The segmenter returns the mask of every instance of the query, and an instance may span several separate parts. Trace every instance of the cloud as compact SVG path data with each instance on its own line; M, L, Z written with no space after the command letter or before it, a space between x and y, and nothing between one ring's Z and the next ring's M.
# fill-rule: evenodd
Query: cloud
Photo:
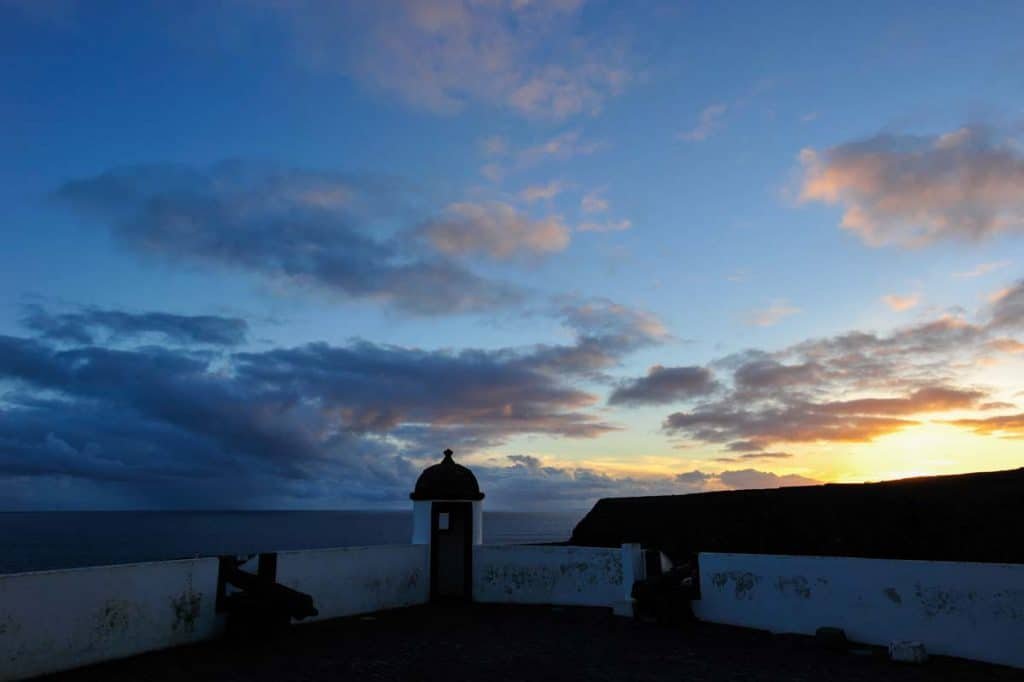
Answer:
M404 499L419 470L409 459L450 446L469 454L502 446L511 437L538 434L560 438L594 438L618 428L595 413L600 398L579 386L635 350L659 343L667 336L661 323L650 314L604 300L565 300L552 312L573 335L572 343L491 349L425 350L355 340L345 345L316 343L246 352L159 332L154 339L149 316L105 315L100 319L144 323L144 334L118 338L118 348L97 345L110 340L107 330L86 325L87 337L60 333L59 343L47 337L52 327L39 325L36 337L0 336L0 381L6 390L0 400L0 485L12 481L31 498L54 500L54 483L103 504L121 508L206 507L300 507L393 504ZM626 490L630 483L591 472L576 472L568 483L580 490ZM537 463L525 457L511 460L518 467ZM61 319L39 308L37 319Z
M520 198L527 203L532 203L542 200L550 200L562 193L566 188L565 184L556 180L543 185L529 186L520 192Z
M658 345L669 339L669 334L660 320L651 313L621 305L605 299L578 300L566 298L555 313L576 336L576 342L570 346L552 346L540 344L535 347L533 361L555 372L580 374L599 379L602 371L616 365L623 356L638 350Z
M972 316L978 322L971 322L961 315L945 314L934 319L900 327L884 335L860 330L802 341L772 352L751 349L713 360L703 368L715 375L715 391L691 397L687 409L667 414L662 425L664 433L680 439L679 448L693 443L720 446L724 454L715 461L735 462L779 452L778 445L817 443L863 443L959 412L975 413L1015 407L993 396L991 389L971 383L970 370L995 352L1015 353L1024 351L1024 345L1005 333L1024 327L1024 313L1018 299L1024 299L1024 284L1018 282L1005 288ZM1008 416L949 422L984 433L1008 432L1014 423ZM647 377L620 381L619 387L643 386Z
M419 249L407 230L387 231L388 220L406 220L403 210L407 202L394 183L240 162L224 162L205 170L166 165L130 167L66 183L56 192L56 198L85 218L100 220L122 244L137 252L250 272L295 287L306 287L349 298L377 301L408 313L426 315L474 312L513 305L520 301L521 293L509 285L484 279L430 250ZM549 225L547 234L557 238L558 225Z
M934 386L919 389L904 397L894 398L865 398L831 402L818 406L818 409L835 414L860 414L911 415L976 407L986 395L985 391L939 386Z
M790 305L784 300L780 300L772 303L771 305L764 309L751 312L747 317L747 324L762 327L773 326L785 318L801 312L800 309Z
M564 250L570 242L570 231L556 215L537 220L517 211L512 205L499 202L479 203L458 203L448 206L443 215L424 224L420 229L421 233L436 251L452 256L483 255L496 260L505 260L517 256L546 254Z
M593 438L618 428L592 413L599 397L575 385L636 349L660 342L665 331L651 315L601 300L565 302L555 313L576 338L569 345L432 351L355 341L342 346L319 343L244 352L203 344L193 347L189 338L158 333L180 345L168 346L131 336L118 349L96 345L100 335L87 324L88 338L60 333L60 346L47 337L52 328L42 325L36 338L0 336L0 379L6 390L0 402L0 480L19 480L21 489L45 492L47 482L65 478L74 489L86 487L108 504L144 508L173 506L257 507L392 503L404 499L418 471L408 459L451 445L467 453L500 446L512 436L536 434L568 438ZM127 313L100 318L141 324L147 335L154 326ZM37 319L60 319L40 309Z
M726 462L731 463L752 460L760 460L767 459L772 460L789 459L793 457L792 453L780 452L750 452L741 455L730 457L723 457L715 458L715 462Z
M682 472L676 475L634 475L616 476L587 467L554 466L546 464L538 457L527 455L512 455L507 457L508 466L498 462L473 468L492 505L532 510L559 508L588 509L600 498L644 495L675 495L710 491L749 488L767 488L816 484L820 482L793 474L781 475L749 469L716 473L697 471Z
M665 404L708 394L714 390L716 386L713 375L707 368L696 366L670 367L655 365L649 369L646 376L623 383L612 392L608 400L609 404L624 405Z
M670 414L662 425L666 432L701 442L726 445L727 451L760 451L776 443L833 442L867 442L919 423L919 415L965 409L979 409L988 392L980 388L958 385L951 369L960 354L975 355L984 350L987 330L952 317L941 319L899 329L886 337L857 331L829 338L801 342L774 354L752 351L718 360L716 365L732 371L732 380L717 400L702 402L689 411Z
M580 130L575 129L560 133L537 144L526 147L517 153L517 163L520 168L526 168L547 160L555 160L564 161L572 158L591 155L601 149L603 145L599 142L585 139Z
M595 222L585 222L580 224L577 229L582 232L596 232L600 233L625 231L632 228L632 222L627 219L623 219L616 221L608 221L599 223Z
M1008 329L1024 327L1024 280L1020 280L1012 285L1001 290L991 297L989 328L996 329Z
M603 190L595 190L584 195L581 200L581 210L585 213L599 213L607 211L610 205L608 200L603 195Z
M53 313L37 305L26 306L21 322L24 326L47 339L82 344L91 344L102 338L109 342L114 340L131 339L152 335L172 343L234 346L245 342L249 324L243 319L208 315L190 316L158 312L136 313L95 308L87 308L79 312L65 313Z
M578 114L597 114L608 99L621 93L632 78L621 49L609 44L606 31L600 44L592 41L579 17L582 0L543 3L461 0L401 0L383 5L349 0L333 3L303 1L282 3L266 0L263 5L282 17L282 25L291 30L297 51L311 66L354 75L361 82L415 106L443 114L458 112L474 102L502 108L530 118L559 120Z
M784 364L774 359L758 354L751 354L750 359L735 369L733 377L737 390L750 394L765 391L772 392L784 387L816 385L823 379L824 370L817 362L806 362L794 364Z
M820 481L794 474L781 475L749 469L734 471L724 471L719 476L719 480L726 486L733 489L775 488L796 486L815 485L820 483Z
M969 429L975 433L988 436L996 436L1015 439L1024 438L1024 413L996 416L978 419L964 419L952 420L946 423L963 428Z
M507 457L510 465L493 464L477 465L472 467L487 495L488 503L494 507L527 510L565 509L588 510L598 499L611 496L692 493L691 487L677 483L669 476L613 475L588 467L555 466L545 463L538 457L527 455L511 455Z
M710 481L714 479L714 475L697 470L694 471L682 472L676 475L675 479L682 483L698 486L702 488Z
M806 485L817 485L819 481L794 474L782 475L751 469L725 471L715 474L705 473L698 470L681 473L675 476L678 482L696 487L695 493L709 490L774 488Z
M920 300L920 294L903 295L893 294L882 295L882 301L892 310L896 312L903 312L908 310L917 306Z
M503 138L490 138L482 144L481 149L488 160L480 169L480 174L492 182L499 183L508 175L526 170L548 162L568 160L577 157L594 154L604 146L602 142L585 139L580 129L570 129L531 145L516 149Z
M752 441L736 441L728 444L726 450L733 452L742 452L759 451L764 450L762 446Z
M701 112L696 126L689 130L677 134L678 139L690 142L698 142L703 141L709 137L721 127L723 118L728 108L724 103L717 103L707 107Z
M919 136L883 134L820 151L804 149L800 157L804 172L800 201L843 205L844 211L841 225L870 245L924 246L943 240L978 241L998 235L1024 231L1024 158L1019 147L990 128L973 126L934 136Z
M914 420L887 416L837 413L825 407L809 403L778 404L744 408L726 400L719 403L703 405L690 412L677 412L667 416L662 426L666 433L683 436L707 443L722 444L737 439L752 440L765 447L773 443L855 442L870 442L878 437L917 424Z
M1004 268L1011 263L1007 260L982 263L970 270L952 273L954 278L973 278L980 277L991 272Z
M1005 353L1014 354L1024 353L1024 343L1012 338L1002 337L988 341L988 347L994 350Z

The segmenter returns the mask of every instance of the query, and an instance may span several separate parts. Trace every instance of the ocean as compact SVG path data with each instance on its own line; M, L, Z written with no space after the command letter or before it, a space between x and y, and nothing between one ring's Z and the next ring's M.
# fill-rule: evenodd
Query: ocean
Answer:
M0 573L8 573L218 555L349 546L409 543L412 525L411 511L163 511L159 512L0 512ZM490 544L517 544L566 541L583 513L484 512L484 542Z

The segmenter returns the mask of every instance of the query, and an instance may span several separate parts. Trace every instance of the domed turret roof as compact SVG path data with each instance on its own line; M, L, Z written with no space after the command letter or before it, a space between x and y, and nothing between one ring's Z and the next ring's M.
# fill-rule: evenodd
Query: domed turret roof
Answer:
M410 495L411 500L482 500L485 496L480 490L476 477L469 469L454 462L452 457L453 453L451 449L445 449L443 460L439 463L426 468L417 480L414 491Z

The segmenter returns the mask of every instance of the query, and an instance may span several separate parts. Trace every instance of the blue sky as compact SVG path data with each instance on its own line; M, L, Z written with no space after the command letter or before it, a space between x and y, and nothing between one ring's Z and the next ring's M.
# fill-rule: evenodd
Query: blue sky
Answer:
M1024 226L1024 50L1019 3L795 3L791 4L462 0L381 3L238 0L216 4L0 0L0 120L1 336L9 350L0 371L0 508L319 507L401 506L416 471L449 444L477 470L499 508L585 507L599 497L1018 467L1024 422L1017 402L1024 289L1018 281ZM230 478L238 492L216 494Z

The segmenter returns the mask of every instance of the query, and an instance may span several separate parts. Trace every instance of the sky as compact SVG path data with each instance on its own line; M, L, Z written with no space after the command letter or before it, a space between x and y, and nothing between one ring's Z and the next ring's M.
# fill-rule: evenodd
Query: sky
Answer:
M0 509L405 509L417 474L448 446L477 474L492 510L584 510L600 497L862 481L1024 466L1024 40L1024 6L1017 2L728 3L576 0L245 0L156 2L0 0L0 323Z

